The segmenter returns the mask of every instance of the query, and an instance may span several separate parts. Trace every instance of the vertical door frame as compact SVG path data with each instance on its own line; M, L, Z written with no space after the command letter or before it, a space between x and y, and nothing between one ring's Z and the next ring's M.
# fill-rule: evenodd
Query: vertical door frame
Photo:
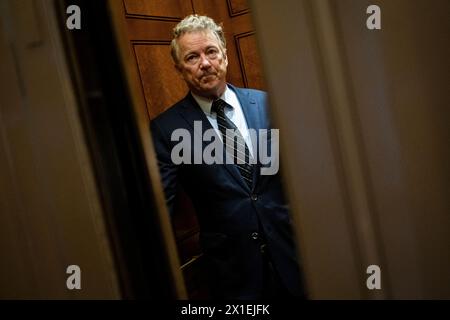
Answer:
M121 71L125 78L132 105L131 106L138 131L139 139L139 143L142 147L147 166L148 180L153 189L153 196L156 202L156 206L157 210L156 215L162 238L164 248L160 248L166 253L167 264L174 292L177 299L187 299L187 294L181 269L174 236L161 182L158 166L152 140L150 134L150 128L148 118L141 115L147 114L145 100L140 85L138 81L139 77L137 67L130 48L126 31L125 16L122 0L115 0L113 1L108 1L108 7L117 47L120 57L122 65Z
M339 42L340 37L331 0L287 0L276 6L268 1L252 0L251 5L268 85L274 123L280 130L280 156L292 209L293 218L309 296L313 299L381 299L389 297L389 285L387 277L383 278L383 290L367 290L366 283L368 265L377 264L385 271L381 242L374 217L375 213L366 162L361 146L359 125L355 113L351 87Z

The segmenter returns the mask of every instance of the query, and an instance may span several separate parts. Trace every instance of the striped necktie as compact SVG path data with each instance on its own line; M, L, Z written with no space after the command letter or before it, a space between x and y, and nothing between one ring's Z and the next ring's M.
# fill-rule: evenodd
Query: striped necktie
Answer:
M222 134L223 142L228 152L232 155L234 162L237 166L243 178L251 190L252 187L253 173L253 166L250 162L250 153L247 145L242 135L236 126L225 114L224 110L226 106L232 107L220 98L212 103L211 111L216 113L217 117L217 121L219 129Z

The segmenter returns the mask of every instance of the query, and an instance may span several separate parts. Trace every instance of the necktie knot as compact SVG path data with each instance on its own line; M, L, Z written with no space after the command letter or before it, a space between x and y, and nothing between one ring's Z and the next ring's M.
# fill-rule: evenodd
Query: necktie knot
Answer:
M218 100L213 101L211 109L211 111L216 113L219 114L224 114L224 110L227 105L227 104L224 100L220 99L216 99Z

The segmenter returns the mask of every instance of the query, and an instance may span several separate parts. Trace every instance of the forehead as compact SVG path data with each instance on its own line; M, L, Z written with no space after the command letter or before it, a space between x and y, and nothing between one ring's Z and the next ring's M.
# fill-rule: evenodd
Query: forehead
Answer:
M208 30L200 30L188 32L179 37L178 42L180 48L182 52L199 49L209 46L213 45L222 48L219 39L215 36L213 32Z

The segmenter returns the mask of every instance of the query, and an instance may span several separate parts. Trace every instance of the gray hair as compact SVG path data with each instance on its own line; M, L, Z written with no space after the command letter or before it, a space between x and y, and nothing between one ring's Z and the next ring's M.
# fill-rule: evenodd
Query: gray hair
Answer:
M178 55L179 51L178 39L186 33L197 31L211 31L213 34L219 41L222 50L225 51L226 47L226 41L223 30L222 26L217 24L214 20L209 17L205 16L201 16L194 14L186 17L180 22L177 24L173 30L173 39L171 42L171 54L174 61L177 65L179 63L179 59Z

